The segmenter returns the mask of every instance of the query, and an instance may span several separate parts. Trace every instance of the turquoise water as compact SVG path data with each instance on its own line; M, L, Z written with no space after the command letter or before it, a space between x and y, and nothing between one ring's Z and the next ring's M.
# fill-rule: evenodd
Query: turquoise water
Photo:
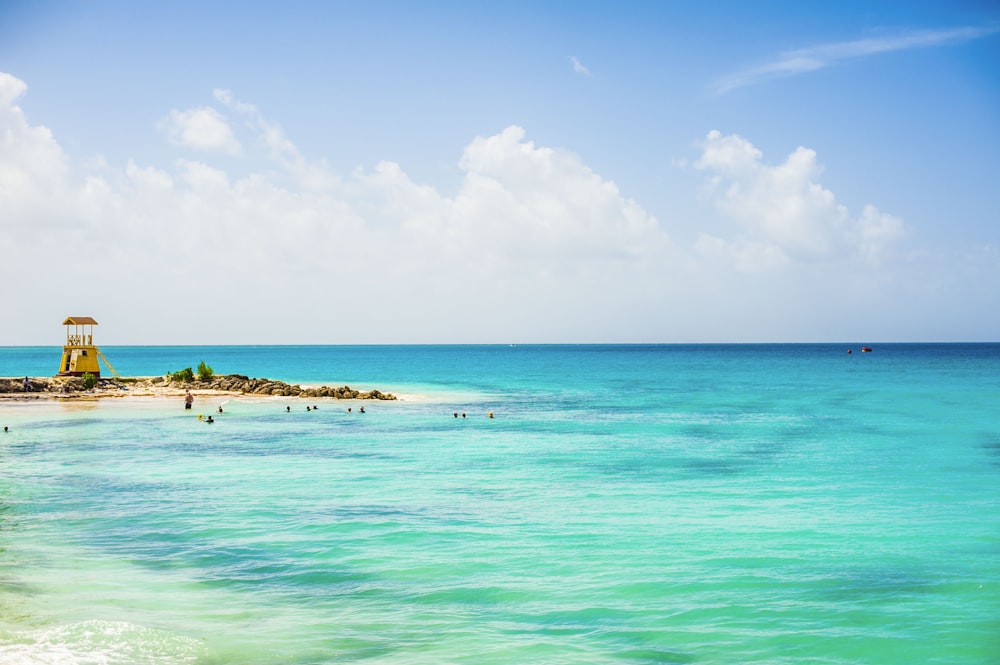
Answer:
M0 487L0 662L106 664L517 663L996 663L1000 653L1000 345L878 345L870 355L840 345L698 346L110 347L103 350L122 374L149 375L207 362L218 372L394 391L407 397L400 402L354 403L289 399L198 399L196 414L226 403L214 426L185 414L178 400L139 398L70 404L0 400ZM58 348L0 348L0 376L52 375Z

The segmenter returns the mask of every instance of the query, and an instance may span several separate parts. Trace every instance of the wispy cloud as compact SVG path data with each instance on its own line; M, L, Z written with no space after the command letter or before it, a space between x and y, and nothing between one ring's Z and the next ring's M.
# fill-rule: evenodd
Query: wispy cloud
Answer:
M590 76L591 74L590 70L580 62L580 60L575 56L570 56L570 60L572 64L574 71L578 74L585 76Z
M781 53L772 61L736 72L717 81L714 86L715 92L721 95L738 88L751 86L766 80L820 70L850 60L885 53L968 42L1000 32L1000 26L984 27L967 27L944 30L927 30L913 31L892 36L826 44Z

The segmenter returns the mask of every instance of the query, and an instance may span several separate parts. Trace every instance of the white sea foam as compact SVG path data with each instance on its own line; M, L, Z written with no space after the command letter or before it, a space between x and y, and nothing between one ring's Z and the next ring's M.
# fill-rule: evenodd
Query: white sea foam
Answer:
M205 649L199 640L166 631L125 622L89 620L81 622L4 635L0 647L0 661L6 665L184 665L196 662Z

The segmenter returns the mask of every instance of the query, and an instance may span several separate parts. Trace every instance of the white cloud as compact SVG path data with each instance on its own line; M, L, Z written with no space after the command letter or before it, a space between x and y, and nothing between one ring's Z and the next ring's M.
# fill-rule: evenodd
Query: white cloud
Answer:
M733 73L716 82L714 87L717 94L724 94L738 88L751 86L770 79L795 75L819 70L850 60L874 55L918 48L922 48L967 42L997 33L1000 28L991 26L987 27L965 27L953 29L912 31L896 35L827 44L783 52L771 61Z
M299 180L301 185L314 190L324 190L336 185L338 179L326 169L325 165L310 164L280 126L267 120L255 105L237 100L230 90L216 89L213 94L217 101L232 109L242 117L248 129L255 133L269 151L269 158L278 163L288 172L294 174Z
M590 70L580 62L580 60L575 56L571 56L570 59L574 72L581 75L586 76L590 76L591 74Z
M632 201L623 198L614 182L602 179L572 154L549 148L536 147L533 142L524 140L524 130L519 127L509 127L499 134L475 139L465 150L460 165L467 173L455 202L457 210L456 225L474 225L479 231L487 230L490 244L504 246L510 254L535 254L584 255L618 258L638 255L663 238L656 221Z
M139 167L133 160L129 160L126 166L126 172L127 177L140 186L167 191L173 189L173 179L170 174L162 170L151 167Z
M200 162L180 160L176 163L180 169L180 179L184 182L194 191L204 191L208 190L223 191L229 189L229 179L225 171Z
M225 118L217 111L210 106L182 111L172 110L169 115L162 123L171 141L178 145L206 152L215 152L238 156L242 149Z
M788 256L776 245L758 240L747 240L736 243L729 242L722 238L708 234L700 234L695 244L695 251L712 265L719 267L731 266L742 273L761 273L781 271L789 267L791 262Z
M237 177L209 161L184 159L165 166L128 162L120 168L92 159L72 166L46 129L30 126L15 106L0 107L0 134L13 144L0 155L3 192L10 195L0 203L0 219L17 228L0 241L22 270L38 263L73 265L84 255L116 269L95 272L88 293L100 303L127 301L130 316L153 320L198 318L206 329L232 331L238 311L275 311L269 335L289 320L313 340L336 327L355 341L376 340L378 331L420 341L475 334L512 338L547 316L551 327L584 335L584 322L597 315L588 304L595 295L635 279L669 242L654 218L570 152L534 145L517 126L470 141L458 162L464 174L452 196L412 180L399 164L385 161L339 178L322 162L309 161L283 131L252 106L221 91L215 97L242 118L256 145L265 146L272 168ZM35 301L43 290L59 293L55 274L38 279L23 297ZM59 215L67 227L54 239L38 221ZM633 297L624 288L613 305L620 308ZM46 194L33 196L25 181ZM5 91L21 88L7 80ZM204 139L205 146L224 142ZM80 307L69 300L62 307Z
M214 98L243 123L249 149L263 148L268 163L248 173L226 170L206 156L163 164L111 164L85 156L73 161L45 127L30 124L17 104L26 88L18 79L0 74L0 251L11 274L32 276L4 294L4 309L37 326L0 326L1 343L38 343L66 313L91 313L122 337L105 343L329 343L378 342L759 340L828 335L843 311L863 303L873 311L893 282L895 272L918 277L929 261L905 268L886 262L905 229L900 220L869 205L854 215L818 182L821 171L814 152L801 148L779 165L770 165L748 139L714 132L706 137L696 166L708 178L707 194L733 229L709 228L704 220L667 220L670 224L698 223L700 232L689 248L674 245L661 222L571 151L537 144L518 126L472 139L457 156L461 175L449 193L413 180L401 164L385 161L341 175L306 154L255 107L219 90ZM788 307L814 300L838 303L837 320L815 310L789 334ZM995 249L953 282L982 280L998 273ZM911 286L911 302L926 296ZM69 288L84 278L86 289Z
M75 201L66 200L64 193L70 187L66 157L49 129L43 126L31 126L17 102L27 90L27 84L11 75L0 71L0 212L1 243L5 235L8 243L24 232L19 220L31 219L34 230L67 225L74 215Z
M15 103L27 90L27 84L23 81L5 72L0 72L0 107L5 110L9 108L16 109Z
M860 254L869 261L878 261L885 248L895 243L906 234L906 228L904 222L897 217L881 212L875 207L871 205L866 205L857 221L855 231L857 235L854 241Z
M871 262L877 262L884 250L904 235L905 228L902 221L871 206L866 206L859 217L853 217L845 206L837 203L833 193L818 183L822 170L813 151L799 146L782 164L771 166L764 163L762 153L743 137L711 131L702 146L702 154L695 167L710 174L706 193L723 214L743 225L744 235L733 242L740 264L747 268L775 267L784 264L776 258L779 252L791 261L802 262L829 261L860 256ZM762 260L753 266L752 256L759 256Z

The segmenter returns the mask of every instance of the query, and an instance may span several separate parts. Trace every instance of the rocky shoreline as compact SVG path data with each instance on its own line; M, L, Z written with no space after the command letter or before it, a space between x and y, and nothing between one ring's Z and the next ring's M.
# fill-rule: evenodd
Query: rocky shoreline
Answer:
M325 386L313 387L304 387L266 378L252 378L242 375L231 374L216 376L207 380L177 381L167 377L124 377L102 378L95 387L88 389L82 377L28 377L26 391L24 378L0 378L0 398L39 398L43 397L66 398L93 396L104 397L118 397L130 395L158 395L171 396L182 395L189 391L195 394L218 394L371 400L397 400L394 395L377 390L359 391L346 386L336 387Z

